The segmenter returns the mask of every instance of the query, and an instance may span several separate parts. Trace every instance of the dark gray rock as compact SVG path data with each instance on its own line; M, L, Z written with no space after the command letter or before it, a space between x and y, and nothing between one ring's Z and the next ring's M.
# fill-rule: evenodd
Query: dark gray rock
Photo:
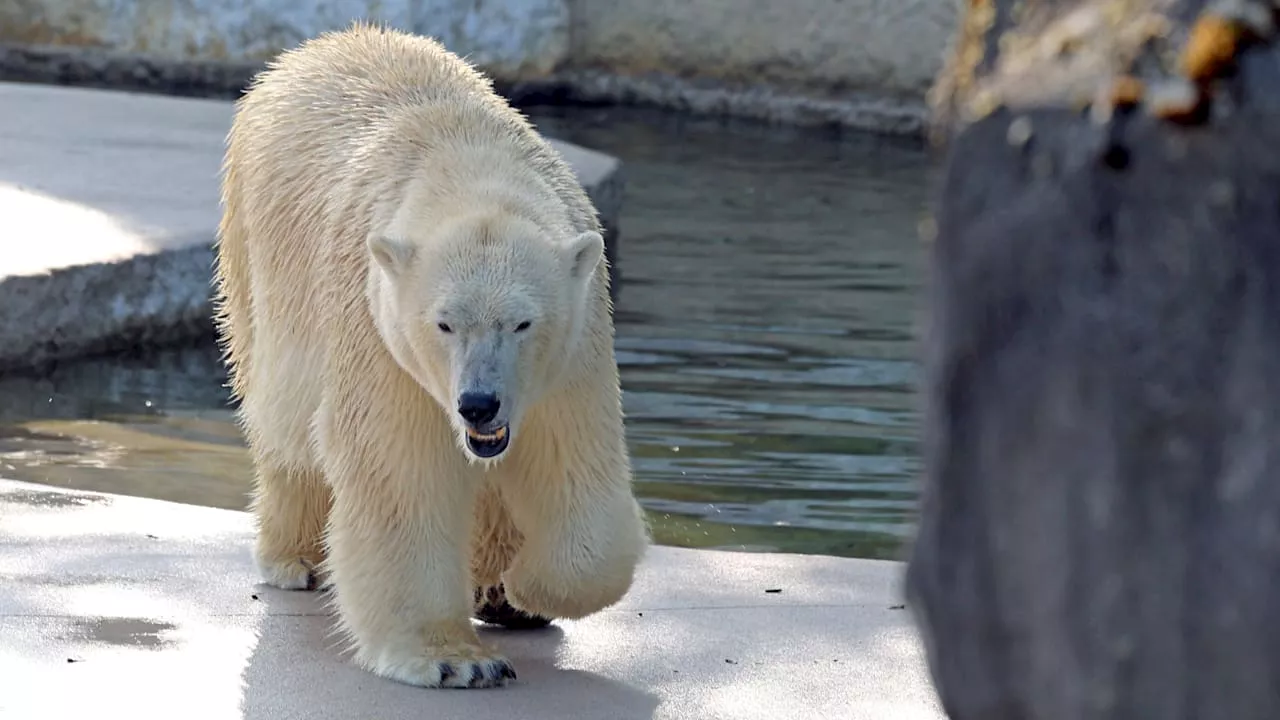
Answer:
M956 130L939 195L925 364L926 466L920 524L906 579L911 605L922 629L936 686L947 713L956 720L1260 720L1280 717L1280 112L1274 100L1280 79L1276 47L1255 47L1213 87L1213 109L1203 125L1180 126L1139 108L1100 122L1072 109L1002 110ZM1184 29L1204 3L1182 2L1171 17Z

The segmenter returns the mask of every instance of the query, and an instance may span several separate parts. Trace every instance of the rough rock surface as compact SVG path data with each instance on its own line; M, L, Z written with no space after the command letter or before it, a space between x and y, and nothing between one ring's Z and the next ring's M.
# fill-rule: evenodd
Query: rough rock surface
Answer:
M975 2L950 72L940 83L941 120L950 155L939 194L926 357L926 473L919 534L910 563L908 589L943 705L953 720L1252 719L1280 717L1280 370L1280 52L1265 32L1276 11L1269 2L1212 4L1190 0L1095 0L1035 3L1038 13L1014 13L1015 2ZM1005 56L1042 40L1048 55ZM1065 45L1052 31L1085 29ZM1106 27L1080 21L1096 11Z

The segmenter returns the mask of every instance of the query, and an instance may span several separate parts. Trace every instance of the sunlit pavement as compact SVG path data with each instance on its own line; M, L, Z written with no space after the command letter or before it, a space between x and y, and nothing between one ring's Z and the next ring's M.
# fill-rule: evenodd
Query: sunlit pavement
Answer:
M68 266L121 261L137 255L212 243L219 216L218 174L234 105L229 101L166 96L83 88L0 82L0 194L0 211L6 219L5 242L0 243L0 278L43 273ZM605 154L552 140L601 207L601 214L612 222L618 209L597 191L616 173L618 162Z
M520 677L514 685L494 690L426 690L384 681L354 667L335 645L330 616L316 594L270 590L260 585L250 559L251 521L246 513L0 480L0 719L40 720L95 717L304 719L355 718L683 719L818 718L861 720L943 718L927 680L920 644L899 596L901 564L811 556L717 552L654 547L625 601L592 617L535 632L481 631L510 657Z

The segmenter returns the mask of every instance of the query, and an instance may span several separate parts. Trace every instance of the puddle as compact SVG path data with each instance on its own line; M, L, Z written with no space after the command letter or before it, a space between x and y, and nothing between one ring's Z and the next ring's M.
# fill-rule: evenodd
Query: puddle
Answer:
M70 632L61 639L65 640L150 649L159 649L173 645L173 641L165 637L165 633L177 629L175 625L165 622L159 622L137 618L81 618L74 621Z

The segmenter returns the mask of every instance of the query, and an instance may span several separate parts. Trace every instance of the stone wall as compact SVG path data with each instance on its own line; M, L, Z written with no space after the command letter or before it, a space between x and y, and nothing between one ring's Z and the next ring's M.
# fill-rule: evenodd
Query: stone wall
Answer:
M493 72L507 78L532 77L549 73L564 60L568 50L569 10L566 0L501 0L497 2L460 2L453 0L331 0L321 3L305 3L292 0L0 0L0 42L83 46L193 60L259 61L322 31L342 27L358 17L435 35L459 53L470 54Z
M533 0L331 0L318 4L285 0L0 0L0 74L30 80L33 49L66 56L139 55L156 62L209 66L256 64L310 36L364 18L438 37L452 49L470 58L505 85L519 85L570 100L651 104L696 112L745 116L795 123L824 123L905 132L917 131L923 114L923 96L942 59L956 15L956 0Z
M922 96L936 72L956 19L953 0L600 0L572 0L572 61L579 66L595 66L626 73L663 72L680 76L713 78L740 84L760 83L833 95L850 91L875 91L889 95Z

